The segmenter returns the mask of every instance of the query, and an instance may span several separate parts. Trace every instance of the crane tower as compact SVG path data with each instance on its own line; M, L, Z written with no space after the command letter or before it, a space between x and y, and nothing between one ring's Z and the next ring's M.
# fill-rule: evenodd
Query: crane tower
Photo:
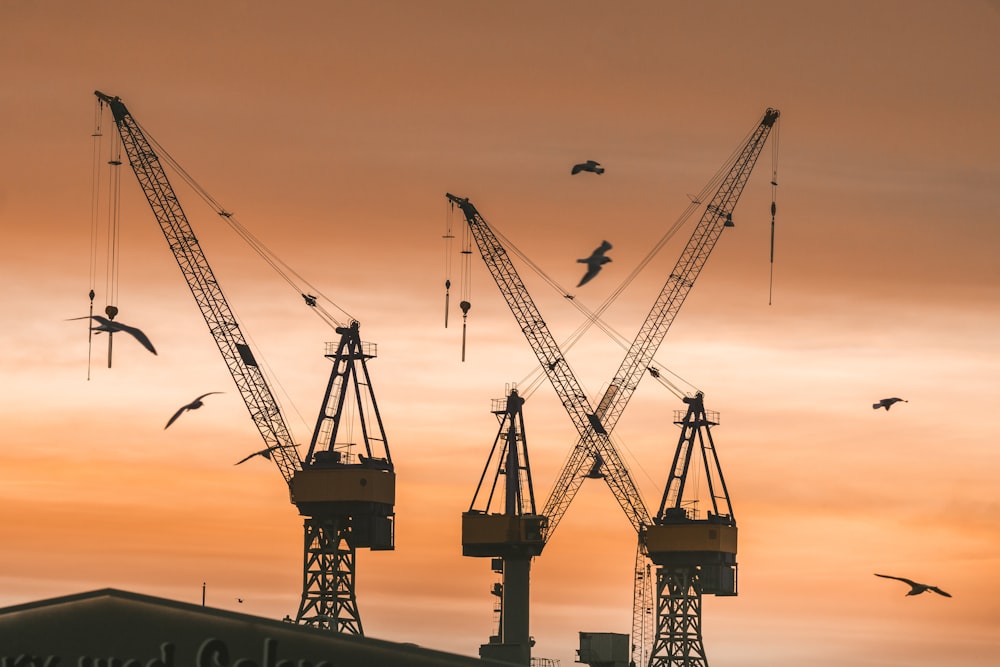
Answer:
M526 665L531 663L531 644L529 627L530 560L541 553L547 518L537 515L522 410L524 399L512 388L505 399L494 399L493 411L501 424L469 509L462 517L462 535L463 555L474 557L492 557L494 570L502 573L502 581L493 592L499 599L499 632L480 648L480 656L485 659L495 659Z
M340 342L327 344L326 356L334 363L307 456L301 459L281 410L207 260L152 144L120 99L95 91L99 100L110 107L131 167L257 428L267 445L265 453L276 465L289 488L290 498L304 519L303 580L302 597L295 621L345 634L364 635L355 590L356 549L393 550L394 544L395 473L366 363L375 356L375 346L361 341L358 321L335 328ZM357 404L357 417L361 423L360 442L344 441L341 426L345 419L345 405Z
M641 536L649 558L656 565L656 632L649 663L650 667L708 667L701 631L701 601L703 595L732 596L737 595L736 578L737 528L729 494L711 431L718 423L717 413L705 410L701 392L684 399L689 408L676 416L675 422L682 428L660 506L652 525L646 527ZM703 517L699 504L702 500L688 483L692 462L701 465L705 475L707 500L711 506Z

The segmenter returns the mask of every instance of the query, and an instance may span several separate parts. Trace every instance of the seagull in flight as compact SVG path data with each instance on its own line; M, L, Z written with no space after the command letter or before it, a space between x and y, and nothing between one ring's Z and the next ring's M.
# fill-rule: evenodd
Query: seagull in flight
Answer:
M222 392L209 392L199 396L189 403L178 409L168 421L164 428L165 430L167 428L175 421L186 411L201 408L204 404L202 400L208 395L224 393Z
M605 263L612 261L610 257L606 257L604 253L612 248L611 244L605 240L598 248L596 248L588 258L578 259L577 262L587 264L587 271L577 286L580 287L589 281L599 273Z
M918 595L928 591L932 591L940 595L947 597L952 597L950 594L935 586L919 583L906 578L887 575L875 573L875 576L902 581L910 586L911 590L905 594L908 596Z
M886 398L881 399L878 403L873 404L873 409L878 409L884 407L888 411L892 405L898 402L908 402L907 400L896 397Z
M155 355L157 353L153 345L144 332L137 328L96 315L73 318L69 318L70 320L91 319L99 323L98 325L90 327L92 331L113 333L114 332L122 332L127 333L132 336L148 350Z
M266 448L253 453L242 459L233 465L239 465L247 461L256 456L261 456L266 459L270 460L273 451L278 449L289 448L294 449L294 445L280 445Z
M572 167L571 174L572 176L582 171L592 172L596 174L603 174L605 170L599 163L593 160L587 160L586 162L577 164Z

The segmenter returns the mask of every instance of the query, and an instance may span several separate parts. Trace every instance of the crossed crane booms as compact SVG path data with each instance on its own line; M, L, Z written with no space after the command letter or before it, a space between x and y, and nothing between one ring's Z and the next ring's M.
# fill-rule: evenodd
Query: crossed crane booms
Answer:
M662 340L718 237L725 216L721 209L706 211L648 315L609 388L595 410L590 403L501 244L487 223L469 201L449 194L448 198L461 207L483 258L542 367L577 429L581 439L571 451L558 480L545 504L543 514L549 519L542 541L547 542L586 476L602 476L639 536L651 522L650 515L626 466L610 438L610 434L659 344ZM581 474L589 459L594 459L590 475ZM612 474L599 475L601 467Z
M466 199L462 205L473 234L516 319L530 324L522 329L551 383L564 401L564 405L579 433L580 439L571 452L559 480L547 500L542 514L550 520L543 539L547 540L584 479L582 470L590 458L613 474L603 476L637 533L652 521L626 465L609 437L615 423L601 424L606 410L594 411L568 363L512 265L500 266L488 257L490 249L503 249L487 223ZM598 404L606 408L607 400ZM624 363L632 356L627 354ZM618 417L612 414L613 423Z
M779 113L774 109L769 109L738 155L732 159L727 177L722 180L624 359L614 380L595 410L587 399L551 333L542 319L501 243L469 200L448 194L447 198L462 209L483 258L541 365L579 432L580 440L570 453L559 479L543 508L549 522L542 541L547 541L582 482L583 467L589 455L594 461L590 476L597 476L602 465L613 474L603 476L639 535L651 523L650 516L629 473L609 436L663 338L725 227L732 226L731 213Z

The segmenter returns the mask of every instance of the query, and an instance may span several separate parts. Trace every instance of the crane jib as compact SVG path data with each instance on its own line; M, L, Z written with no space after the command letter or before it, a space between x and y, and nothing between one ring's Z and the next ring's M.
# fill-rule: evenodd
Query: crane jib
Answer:
M491 274L569 415L580 432L580 439L573 449L543 510L549 521L546 540L550 537L582 482L588 456L596 461L601 459L608 475L603 476L638 533L650 522L649 515L627 469L608 437L649 365L656 351L725 227L732 226L732 213L771 129L781 114L777 109L768 108L738 155L706 209L611 383L595 410L591 409L564 357L518 275L516 269L484 219L468 199L447 193L446 198L461 209Z
M247 407L262 437L267 444L269 454L288 484L302 466L291 435L277 402L258 365L227 301L159 160L148 139L119 98L95 90L95 95L111 109L123 145L135 174L159 225Z

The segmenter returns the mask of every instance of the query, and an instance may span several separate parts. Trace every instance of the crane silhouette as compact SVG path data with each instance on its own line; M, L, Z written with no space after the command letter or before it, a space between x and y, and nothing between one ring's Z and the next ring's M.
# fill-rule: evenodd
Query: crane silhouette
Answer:
M650 528L670 530L676 526L656 526L610 435L630 398L724 228L731 227L732 209L780 112L768 108L706 210L619 369L595 407L584 392L504 248L484 218L468 200L449 193L445 196L462 210L487 267L580 436L542 510L540 550L549 539L585 479L595 476L604 479L638 534L637 569L655 550L646 543ZM702 661L684 663L706 665L700 629L702 593L735 596L735 522L728 507L721 513L711 513L707 521L678 526L682 531L693 527L702 538L696 543L707 550L706 562L691 564L692 554L670 552L675 541L668 538L655 545L664 555L657 563L656 639L648 666L667 667L670 656L694 657L698 653ZM642 651L647 631L636 627L636 618L647 612L633 604L633 659ZM708 421L699 396L690 401L687 420L696 426ZM522 546L528 532L516 531L523 539L502 541L505 546ZM502 601L501 617L506 628L511 620L508 605ZM519 592L527 600L528 590L526 575ZM466 535L463 524L463 546L467 537L477 540L483 533ZM507 599L511 582L505 577L503 596ZM692 618L699 629L691 632ZM719 488L728 505L728 493ZM706 564L712 572L702 576ZM691 545L689 533L683 540ZM678 565L678 557L687 559Z
M96 96L110 110L131 166L172 253L265 444L265 449L254 453L273 462L289 487L290 499L304 518L303 583L301 602L295 621L340 633L364 636L355 587L357 549L394 550L395 473L366 361L375 357L376 345L360 340L360 323L354 320L347 325L336 324L339 343L328 343L324 356L334 363L306 458L300 457L282 411L200 245L153 145L120 99L95 91ZM123 330L138 338L136 332L96 317L100 330ZM338 439L342 426L344 432L357 426L362 438ZM307 305L313 306L311 293L302 293ZM228 219L233 215L217 208L217 214Z

